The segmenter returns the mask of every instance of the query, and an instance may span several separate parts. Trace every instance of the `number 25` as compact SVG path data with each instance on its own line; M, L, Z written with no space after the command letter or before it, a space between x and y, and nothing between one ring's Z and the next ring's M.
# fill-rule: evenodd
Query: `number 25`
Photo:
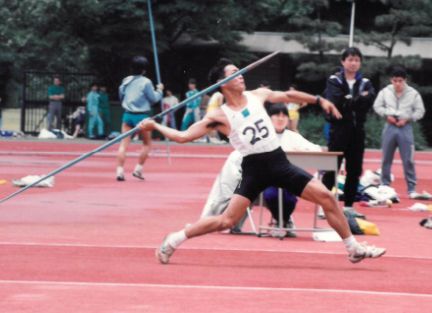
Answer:
M252 137L249 144L253 145L257 142L264 138L268 137L269 133L268 127L259 125L264 122L262 118L254 123L255 127L249 126L244 129L242 134L245 135L249 132L253 133L252 134Z

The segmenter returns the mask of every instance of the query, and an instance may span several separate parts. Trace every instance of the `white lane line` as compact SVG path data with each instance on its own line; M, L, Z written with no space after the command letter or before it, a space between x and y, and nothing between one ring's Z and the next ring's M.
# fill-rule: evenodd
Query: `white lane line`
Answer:
M13 155L18 156L79 156L87 152L67 152L45 151L0 151L0 156L9 156ZM225 159L229 155L230 151L225 152L227 153L217 153L213 154L196 152L197 153L171 153L171 157L178 158L211 158L209 159L217 158L221 158ZM168 154L164 151L156 151L149 152L151 157L160 157L165 158ZM102 152L97 154L100 157L109 157L111 158L117 156L116 152ZM363 163L381 163L381 159L377 158L365 158ZM419 165L432 165L432 160L415 160L415 163ZM396 159L392 162L395 164L402 164L402 160ZM138 153L132 152L131 151L130 156L138 156Z
M78 243L38 243L28 242L24 243L14 242L0 242L0 246L21 246L48 247L81 248L110 249L145 249L152 250L157 248L157 246L139 245L97 245ZM347 255L343 252L339 252L318 250L314 251L302 250L286 250L270 249L248 248L220 248L216 247L212 248L194 247L185 247L180 250L187 250L213 251L228 252L255 252L278 253L288 253L311 254L338 255ZM427 260L432 260L432 256L393 255L386 254L383 258L397 258L404 259Z
M412 297L432 299L432 294L413 293L405 292L394 292L380 291L360 290L338 289L301 288L277 287L259 287L237 286L200 285L151 284L147 283L121 283L99 282L84 282L62 281L38 281L16 280L0 280L0 284L9 285L40 285L65 286L63 285L82 287L130 287L172 289L202 289L224 291L247 291L260 292L264 291L275 292L296 292L319 293L351 294L381 296L401 297Z

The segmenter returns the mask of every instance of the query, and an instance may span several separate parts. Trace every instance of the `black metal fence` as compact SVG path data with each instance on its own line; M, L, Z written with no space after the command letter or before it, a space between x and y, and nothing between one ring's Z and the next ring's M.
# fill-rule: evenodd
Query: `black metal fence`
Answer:
M30 134L37 134L42 128L46 128L46 124L48 109L48 87L53 84L53 76L59 76L65 89L65 97L62 108L62 125L65 130L71 131L70 119L68 117L78 106L83 105L82 98L85 97L90 88L90 84L96 79L95 75L90 73L59 73L35 71L26 71L24 74L23 100L21 114L21 131Z

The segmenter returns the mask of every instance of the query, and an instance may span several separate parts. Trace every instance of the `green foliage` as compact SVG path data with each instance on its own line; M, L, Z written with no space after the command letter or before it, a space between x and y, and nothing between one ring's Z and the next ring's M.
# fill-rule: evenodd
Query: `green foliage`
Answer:
M366 45L371 44L386 52L388 59L392 57L394 48L397 42L402 42L408 45L411 43L411 37L420 36L429 36L432 32L432 22L431 17L432 13L432 2L429 0L413 0L409 1L389 0L385 2L389 9L387 13L380 15L375 18L374 27L375 30L367 34L359 32L362 40Z
M323 131L325 122L324 115L319 113L311 112L303 113L302 111L299 123L299 131L302 135L304 137L310 141L321 146L327 146Z

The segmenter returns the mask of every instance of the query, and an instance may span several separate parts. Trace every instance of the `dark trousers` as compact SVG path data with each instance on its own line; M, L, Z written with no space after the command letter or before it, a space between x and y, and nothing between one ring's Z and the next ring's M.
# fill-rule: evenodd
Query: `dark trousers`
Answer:
M55 128L61 130L61 126L62 120L61 122L62 108L62 103L58 101L52 101L49 103L48 110L48 118L47 116L48 122L48 130ZM55 118L56 122L56 126L54 127L53 122Z
M352 129L338 129L340 130L330 129L330 139L328 147L328 151L336 151L343 152L342 156L338 157L338 168L340 168L343 159L345 159L345 163L346 179L344 187L344 200L345 206L352 206L354 202L358 187L360 177L362 173L362 169L364 153L364 131L359 132ZM328 171L323 176L322 180L325 186L330 190L333 188L335 180L335 171Z

